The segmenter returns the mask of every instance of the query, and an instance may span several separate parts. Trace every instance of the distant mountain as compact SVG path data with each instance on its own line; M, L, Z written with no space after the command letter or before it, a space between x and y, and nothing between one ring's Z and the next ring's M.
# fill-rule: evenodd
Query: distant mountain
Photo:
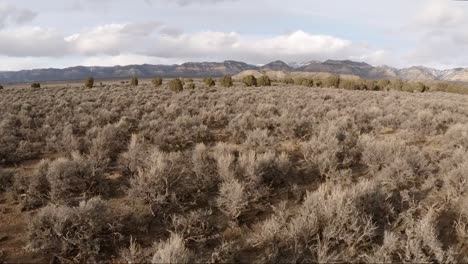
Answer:
M284 62L279 60L267 64L260 67L260 70L267 71L283 71L287 72L289 71L293 71L294 69Z
M107 67L88 67L80 66L62 69L43 69L16 71L8 71L0 72L0 83L12 83L72 80L79 80L90 76L100 79L107 79L128 78L133 76L137 76L141 78L149 78L157 76L164 77L208 77L206 76L219 77L225 75L235 75L245 71L252 71L265 72L269 71L286 72L316 72L342 74L358 76L362 78L373 79L378 79L385 78L389 79L400 78L406 80L419 80L430 81L435 80L468 82L468 68L458 68L447 70L439 70L420 66L398 69L387 66L373 66L364 62L357 62L349 60L328 60L324 62L313 61L296 63L292 62L288 64L282 61L275 61L262 66L258 66L236 61L212 62L190 62L179 65L148 65L150 64Z
M257 70L256 66L250 65L242 62L232 61L227 61L220 63L212 62L190 63L186 63L179 65L150 65L146 64L140 65L116 66L110 67L88 67L80 66L62 69L38 69L34 70L10 71L0 72L0 83L16 83L40 81L51 81L74 80L79 80L91 76L98 79L107 79L128 78L133 76L137 76L141 78L149 78L157 76L166 77L204 77L209 76L218 77L226 75L233 75L246 70Z

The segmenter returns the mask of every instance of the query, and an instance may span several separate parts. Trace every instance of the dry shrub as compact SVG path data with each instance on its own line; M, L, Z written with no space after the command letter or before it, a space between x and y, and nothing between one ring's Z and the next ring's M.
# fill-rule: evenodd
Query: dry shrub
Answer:
M107 203L99 198L93 198L89 200L81 202L78 207L73 207L50 205L41 209L33 218L28 228L29 250L35 251L52 253L77 262L92 262L96 261L100 258L112 248L113 236L114 231L112 227L112 216Z
M456 263L456 254L450 249L444 249L438 238L435 227L436 225L437 214L432 208L419 219L415 219L408 217L407 227L403 235L391 232L385 232L383 243L380 247L375 250L374 254L365 259L367 261L377 263L395 262L402 263Z
M398 157L400 153L404 147L404 143L396 138L388 138L384 140L379 140L375 138L368 135L364 135L359 138L359 145L362 150L362 159L363 163L367 165L374 174L379 171L385 166L393 162L394 158Z
M313 167L318 168L322 176L332 175L335 171L350 168L354 165L358 164L360 159L361 151L357 143L359 135L353 120L347 117L342 117L338 119L322 125L317 135L312 136L310 140L302 144L302 151L305 161Z
M289 245L293 250L293 257L296 261L325 263L328 262L340 262L345 261L356 262L363 261L359 258L366 252L371 252L376 234L376 228L370 217L362 214L356 209L356 198L372 186L367 182L362 182L352 188L346 189L335 187L329 184L321 185L317 191L308 193L298 213L288 224L285 235Z
M144 147L144 143L141 138L136 134L132 134L128 147L126 152L122 153L119 162L123 170L126 175L134 176L138 171L138 169L144 165L144 161L146 157L146 152Z
M8 189L13 186L14 180L14 176L12 172L5 169L1 169L0 167L0 193L3 192L4 192Z
M216 157L217 161L217 165L218 173L219 177L224 181L228 181L235 178L235 163L234 165L235 158L233 154L229 153L224 153L219 156Z
M128 190L128 195L132 200L141 202L149 206L153 213L157 212L161 217L166 217L167 209L176 205L183 198L189 195L193 186L191 183L192 180L190 171L187 167L186 157L179 152L166 153L156 149L150 155L138 172L134 177L130 179L130 186Z
M129 264L138 263L144 263L146 262L146 258L144 253L140 246L134 238L130 237L129 244L128 248L124 248L120 249L119 254L120 259Z
M68 204L87 197L101 194L106 192L104 177L101 172L96 170L94 166L94 162L85 157L84 157L77 153L74 153L71 159L64 158L60 158L50 163L47 173L47 179L50 184L50 197L53 202L61 204L63 203Z
M460 147L467 148L468 148L468 125L464 124L456 124L448 128L447 132L445 133L444 140L445 141L447 145Z
M32 176L28 177L28 181L24 183L17 183L25 185L22 187L17 187L18 194L21 194L22 199L21 201L23 210L28 210L37 208L46 205L50 199L49 192L50 194L50 184L47 178L49 168L50 160L42 160L38 165L35 172Z
M264 129L260 129L258 128L256 129L251 131L247 131L246 135L246 139L244 143L244 144L248 149L252 149L259 152L264 152L272 148L272 147L274 143L274 139L268 135L268 130Z
M120 152L125 149L129 134L130 126L125 120L122 120L118 123L113 125L111 124L106 125L105 127L99 130L96 137L92 142L90 152L90 156L96 164L97 167L104 170L108 167L110 163L116 160Z
M155 252L152 259L152 263L182 263L180 264L190 263L192 258L192 252L185 247L184 242L181 236L177 234L172 233L168 240L159 242L160 243L155 243L153 247Z
M195 174L195 183L198 190L208 190L214 187L218 182L216 175L216 161L212 158L210 153L207 147L202 143L196 145L192 153L192 160L193 170Z
M230 180L222 182L220 188L219 195L217 198L217 204L221 211L227 215L230 219L234 220L238 218L248 205L248 198L247 194L245 190L245 186L239 181L235 179Z
M210 217L213 215L213 211L210 209L200 209L181 215L177 215L173 216L172 221L172 227L175 232L180 235L185 239L193 241L202 243L206 241L208 235L212 234L215 228L213 221L210 221Z
M395 190L401 190L413 187L419 187L424 181L430 173L434 170L434 166L430 164L430 162L421 150L416 147L405 147L399 151L398 156L397 156L377 174L377 177L387 183L389 188L393 188Z
M272 152L258 153L252 150L245 153L241 153L238 160L239 166L247 180L254 188L260 186L261 184L274 185L276 186L284 183L291 169L291 165L286 153L283 153L279 156Z

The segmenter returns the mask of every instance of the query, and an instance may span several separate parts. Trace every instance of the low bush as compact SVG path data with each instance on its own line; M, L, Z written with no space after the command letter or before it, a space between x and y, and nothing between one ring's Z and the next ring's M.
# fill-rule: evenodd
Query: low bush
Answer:
M170 81L169 80L168 86L169 84L169 89L175 92L179 92L183 91L183 84L181 80L179 79L174 79Z
M326 78L325 79L323 85L324 87L331 88L338 88L340 83L340 76L335 74L335 75L330 76Z
M314 80L312 79L302 79L301 85L304 86L309 87L313 87L314 85Z
M196 86L193 82L189 82L184 85L184 89L191 90L195 89L196 87Z
M219 80L220 84L224 87L229 87L233 86L233 81L231 76L225 76Z
M214 79L210 77L208 78L206 78L202 81L209 87L215 86L216 83Z
M231 220L236 220L240 215L244 211L248 204L248 199L245 187L242 183L235 179L223 181L220 187L219 195L217 198L217 203L221 211L225 213Z
M114 235L117 235L116 230L113 230L113 217L106 202L98 198L91 198L91 199L80 203L78 207L70 207L66 206L52 205L42 208L32 219L28 229L28 250L44 254L45 252L54 254L76 262L96 262L103 258L105 254L112 252L113 241L117 239Z
M281 82L285 84L294 84L294 80L292 78L288 77L281 80Z
M8 189L13 186L14 179L13 174L12 172L0 168L0 193L3 192L4 192Z
M262 76L257 79L257 85L260 86L271 86L271 82L270 78L266 75L264 75Z
M137 77L132 77L131 81L130 82L131 85L134 86L138 86L139 82L139 81Z
M31 83L31 88L40 88L41 87L40 83L34 82L36 83Z
M192 254L190 250L185 247L184 242L181 236L177 234L172 233L170 237L167 241L162 241L158 243L155 243L153 247L155 252L152 259L151 263L178 263L185 264L191 263Z
M257 86L257 79L252 75L248 75L243 78L243 82L246 86L250 87L253 86Z
M93 77L89 77L85 79L84 84L86 88L92 88L94 85L94 79Z
M47 173L47 179L50 184L50 197L53 202L60 204L76 204L76 202L87 197L105 193L105 182L104 177L101 172L95 169L93 161L86 158L77 153L74 153L71 159L64 158L60 158L50 163Z
M158 87L162 85L163 81L163 79L158 77L159 78L153 78L152 80L152 84L156 87Z
M183 198L188 196L194 187L191 171L187 167L188 165L183 154L179 152L166 153L155 149L149 156L136 175L130 179L130 186L128 190L128 195L133 200L149 206L152 212L157 211L160 217L166 217L168 212L165 208L175 207Z

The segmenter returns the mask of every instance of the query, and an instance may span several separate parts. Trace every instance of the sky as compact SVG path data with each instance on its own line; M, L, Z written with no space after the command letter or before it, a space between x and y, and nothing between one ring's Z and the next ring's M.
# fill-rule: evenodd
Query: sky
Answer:
M185 62L237 60L259 65L276 60L292 62L323 61L329 59L363 61L373 65L387 65L400 68L418 65L442 69L468 66L468 1L437 0L231 0L22 0L0 0L0 71L40 68L61 68L80 65L89 66L105 66L139 64L179 64Z

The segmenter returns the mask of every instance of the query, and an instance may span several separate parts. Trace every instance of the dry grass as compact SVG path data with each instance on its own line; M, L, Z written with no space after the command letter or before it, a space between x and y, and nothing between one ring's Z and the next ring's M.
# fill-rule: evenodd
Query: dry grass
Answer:
M62 261L81 262L105 261L134 263L153 262L181 263L200 262L368 262L377 263L396 262L467 262L468 212L468 185L466 179L468 168L468 105L466 96L439 92L411 93L395 91L355 91L339 89L298 86L273 82L271 87L255 87L236 82L231 88L230 79L225 78L213 87L194 79L194 89L180 89L181 80L160 82L141 81L138 86L123 83L85 89L82 84L66 87L44 85L41 89L7 87L0 91L0 220L0 235L25 237L5 251L5 259L10 262L30 261L25 254L32 254L41 260L54 258ZM332 76L320 84L345 88L351 85ZM372 84L384 88L395 84L382 81ZM26 221L30 222L29 227L15 225ZM19 250L25 246L32 252Z

